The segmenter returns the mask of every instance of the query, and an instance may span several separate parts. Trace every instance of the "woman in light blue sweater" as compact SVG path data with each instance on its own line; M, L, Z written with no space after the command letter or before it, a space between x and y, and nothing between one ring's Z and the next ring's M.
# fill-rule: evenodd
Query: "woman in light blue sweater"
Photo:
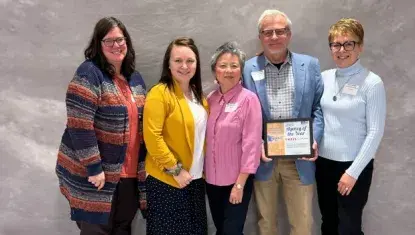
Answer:
M383 135L386 115L386 102L384 85L380 77L361 65L359 56L363 49L364 30L362 26L357 20L348 18L339 21L330 27L328 39L331 55L337 67L323 72L324 91L321 101L321 105L325 122L325 129L321 145L319 149L320 156L316 162L316 175L318 199L322 217L321 235L362 235L362 213L367 200L373 172L373 161Z

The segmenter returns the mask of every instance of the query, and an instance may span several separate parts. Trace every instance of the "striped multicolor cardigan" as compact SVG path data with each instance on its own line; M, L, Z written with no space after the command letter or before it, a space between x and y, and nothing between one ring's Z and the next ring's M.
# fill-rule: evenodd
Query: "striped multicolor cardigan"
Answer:
M67 118L67 125L62 137L57 160L56 171L61 192L68 199L71 210L71 219L77 221L84 221L95 224L107 224L111 208L111 202L117 184L120 178L121 167L123 163L129 139L128 114L126 106L122 103L121 96L113 82L111 77L104 73L92 62L87 60L80 65L68 87L66 96ZM146 152L142 135L142 115L146 92L144 82L139 73L135 71L129 79L129 84L137 104L140 123L139 131L140 139L140 146L138 170L138 178L140 194L140 209L146 209L144 160ZM99 191L88 181L88 177L98 174L103 171L105 172L106 182L104 188Z

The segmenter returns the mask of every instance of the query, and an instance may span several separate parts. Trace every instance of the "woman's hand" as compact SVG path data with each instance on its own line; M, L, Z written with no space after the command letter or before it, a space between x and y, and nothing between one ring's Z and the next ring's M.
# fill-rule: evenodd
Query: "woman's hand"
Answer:
M243 188L241 189L239 189L234 186L231 191L230 197L229 198L229 202L232 204L238 204L242 202L243 194Z
M343 196L348 196L353 188L357 180L351 176L346 173L344 173L341 178L339 182L338 183L338 192Z
M89 176L88 178L88 182L92 183L94 186L98 188L98 190L102 189L104 187L105 183L105 173L103 171L99 174L94 176Z
M192 176L186 170L182 169L181 170L178 176L173 176L177 183L178 183L180 188L183 188L190 184L190 183L192 180Z

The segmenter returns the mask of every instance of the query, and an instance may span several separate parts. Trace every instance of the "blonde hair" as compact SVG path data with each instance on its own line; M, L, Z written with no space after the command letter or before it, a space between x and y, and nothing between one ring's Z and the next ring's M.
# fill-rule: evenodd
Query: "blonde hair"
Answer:
M354 36L357 37L358 42L356 43L361 44L363 44L364 40L364 31L363 27L361 23L355 19L351 18L342 18L330 27L328 35L328 39L329 43L333 40L335 36L346 35Z

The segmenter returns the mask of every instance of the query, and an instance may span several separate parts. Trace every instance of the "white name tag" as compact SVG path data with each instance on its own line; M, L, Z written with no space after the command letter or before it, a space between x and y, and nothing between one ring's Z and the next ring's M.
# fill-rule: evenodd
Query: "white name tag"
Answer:
M359 88L359 85L350 84L346 84L343 89L342 92L344 94L346 94L354 96L356 95Z
M226 104L225 108L225 112L227 113L229 112L233 112L237 109L238 105L237 103L230 103Z
M259 81L264 79L265 78L264 71L265 70L261 70L259 71L255 71L251 72L251 75L254 81Z

